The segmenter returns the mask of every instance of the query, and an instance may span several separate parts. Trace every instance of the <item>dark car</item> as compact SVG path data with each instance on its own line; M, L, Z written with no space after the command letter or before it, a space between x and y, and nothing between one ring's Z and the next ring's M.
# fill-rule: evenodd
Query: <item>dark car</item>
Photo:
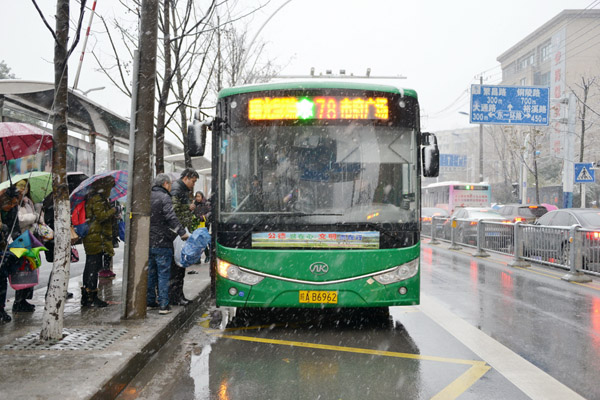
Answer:
M512 222L532 223L534 222L548 212L547 208L543 205L529 204L508 204L500 208L498 212L501 215Z
M584 268L593 265L600 265L600 209L590 209L560 209L547 212L535 222L536 226L529 229L525 227L523 232L524 256L565 265L569 265L570 235L569 228L575 225L579 225L585 231L581 233L582 254Z
M481 207L467 207L456 209L451 216L456 218L455 237L456 242L475 245L477 244L477 226L480 221L488 221L506 223L510 222L496 211L491 208ZM511 230L502 228L500 229L489 229L485 231L485 238L487 242L493 239L497 240L508 241ZM452 226L449 220L445 225L445 232L446 238L450 239Z
M427 235L431 235L432 231L433 219L435 217L439 217L436 221L436 237L439 238L443 230L443 226L444 220L440 219L449 217L449 213L446 209L430 207L425 207L421 209L421 230L423 234Z

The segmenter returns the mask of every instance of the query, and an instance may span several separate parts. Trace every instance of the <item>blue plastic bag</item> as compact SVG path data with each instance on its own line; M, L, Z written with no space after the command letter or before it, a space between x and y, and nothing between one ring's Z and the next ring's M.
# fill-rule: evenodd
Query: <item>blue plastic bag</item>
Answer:
M123 220L119 220L118 225L119 239L124 242L125 240L125 221Z
M186 268L193 264L197 264L201 262L201 256L205 248L210 241L210 235L206 228L197 228L184 243L181 252L180 267Z

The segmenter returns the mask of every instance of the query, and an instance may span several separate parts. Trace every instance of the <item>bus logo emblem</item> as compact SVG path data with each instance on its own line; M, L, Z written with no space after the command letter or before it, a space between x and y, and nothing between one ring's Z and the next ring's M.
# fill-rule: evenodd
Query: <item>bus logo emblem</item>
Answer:
M312 264L311 264L309 268L310 272L316 275L323 275L327 273L329 269L329 267L326 263L320 262L316 262Z

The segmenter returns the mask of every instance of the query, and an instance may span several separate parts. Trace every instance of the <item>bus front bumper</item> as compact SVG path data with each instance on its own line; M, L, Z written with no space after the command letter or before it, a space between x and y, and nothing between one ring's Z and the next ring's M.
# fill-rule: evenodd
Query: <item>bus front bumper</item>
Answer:
M364 278L331 285L319 285L301 284L268 277L255 285L251 286L229 280L217 275L216 288L217 306L242 307L278 307L316 308L357 307L378 307L418 305L420 300L420 273L413 277L399 282L386 285L381 284L371 277Z

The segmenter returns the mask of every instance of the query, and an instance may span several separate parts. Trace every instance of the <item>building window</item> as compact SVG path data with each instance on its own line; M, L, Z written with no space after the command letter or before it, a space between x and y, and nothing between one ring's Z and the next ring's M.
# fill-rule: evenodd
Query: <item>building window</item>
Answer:
M540 54L540 62L543 62L550 59L551 49L551 41L547 41L547 42L540 46L539 50Z
M517 71L523 70L527 68L528 66L533 65L534 65L535 61L535 56L534 52L531 52L526 55L520 58L517 63Z
M549 71L545 73L538 73L540 72L535 73L534 77L534 81L533 84L537 86L550 86L550 71Z
M526 86L527 84L527 78L522 78L520 81L520 86Z

